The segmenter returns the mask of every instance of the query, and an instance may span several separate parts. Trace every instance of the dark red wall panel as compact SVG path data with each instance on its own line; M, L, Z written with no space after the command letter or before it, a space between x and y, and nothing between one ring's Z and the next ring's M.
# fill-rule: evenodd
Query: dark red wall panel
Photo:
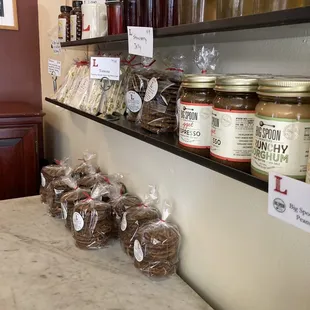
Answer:
M38 17L38 11L37 0L17 0L17 4L19 27L19 31L5 30L0 29L0 102L26 102L35 106L41 109L42 104L41 99L40 61L39 40Z

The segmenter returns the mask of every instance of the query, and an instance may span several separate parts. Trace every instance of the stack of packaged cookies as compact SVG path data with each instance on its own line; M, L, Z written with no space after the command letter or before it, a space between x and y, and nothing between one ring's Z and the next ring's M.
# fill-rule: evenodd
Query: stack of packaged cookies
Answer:
M74 168L72 174L72 175L75 179L79 179L83 177L88 175L92 175L97 173L100 172L100 168L94 163L93 162L97 155L88 151L85 151L83 154L83 159L81 159L81 163Z
M74 209L72 221L73 225L73 237L74 237L76 246L82 249L99 249L106 245L111 235L113 223L111 204L101 201L102 196L108 195L108 190L107 186L99 182L93 189L90 196L86 197L86 199L78 202L75 206Z
M162 218L150 221L141 226L135 236L134 247L135 266L145 274L151 277L164 277L175 273L177 269L179 249L181 238L179 230L177 226L166 221L170 214L170 204L165 201L162 213Z
M123 214L120 226L120 241L125 253L130 256L134 257L134 240L139 228L145 223L151 220L160 218L160 213L156 206L158 199L158 195L155 187L154 189L151 185L149 194L145 198L143 202L138 204L134 206L129 207Z

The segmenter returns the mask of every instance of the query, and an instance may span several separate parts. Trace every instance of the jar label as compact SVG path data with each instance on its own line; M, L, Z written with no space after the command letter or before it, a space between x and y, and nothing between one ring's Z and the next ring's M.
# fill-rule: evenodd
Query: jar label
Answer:
M158 84L157 79L153 77L153 79L152 77L148 83L144 99L145 102L149 102L150 101L156 96L158 89Z
M138 93L134 91L128 91L126 94L125 99L126 105L129 110L134 113L136 113L140 111L142 104L142 100Z
M288 119L274 118L262 116L255 116L254 129L254 136L252 158L251 163L252 167L257 173L268 175L269 171L275 172L295 178L304 179L306 175L308 155L309 155L310 137L310 119L300 121Z
M212 128L211 132L212 142L210 151L213 157L234 162L250 162L253 142L253 134L255 111L226 110L213 107L212 114Z
M127 215L127 212L124 212L121 222L121 230L124 231L126 230L127 226L127 217L126 219Z
M42 173L41 174L41 183L42 187L45 187L46 185L46 180Z
M194 103L185 102L181 101L179 105L178 117L179 119L179 143L182 145L193 148L199 148L201 149L210 148L211 142L211 128L212 104Z
M77 33L77 16L75 15L71 15L70 18L70 40L72 41L76 41L77 37L76 35Z
M62 213L62 217L63 219L67 219L67 202L62 202L61 205Z
M134 253L135 259L139 262L141 262L143 259L143 253L141 245L139 241L137 240L135 240L134 243Z
M78 212L74 212L72 218L75 231L77 231L77 232L81 230L82 229L84 225L84 221L82 217Z
M59 18L58 21L58 38L59 42L66 42L66 26L67 22L66 18Z

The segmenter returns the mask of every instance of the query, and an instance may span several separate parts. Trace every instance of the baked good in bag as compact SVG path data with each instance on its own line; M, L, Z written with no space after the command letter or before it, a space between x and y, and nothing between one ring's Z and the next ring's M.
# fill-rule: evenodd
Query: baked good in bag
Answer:
M72 176L77 179L81 178L87 175L90 175L95 174L100 172L100 168L95 164L93 162L97 155L88 151L85 151L83 154L83 159L79 159L81 160L81 163L74 167L74 168L72 172Z
M162 277L170 275L176 272L177 267L180 242L181 238L179 230L177 226L166 221L167 216L165 210L163 213L165 219L158 219L149 222L140 227L135 237L134 244L134 255L135 259L134 263L135 267L141 270L145 274L151 277Z
M73 237L74 237L76 246L83 249L98 249L106 245L111 235L113 223L112 216L112 209L110 204L101 201L101 197L105 195L108 190L106 185L99 183L93 189L90 196L84 200L79 202L75 205L72 218L73 230Z
M91 189L87 188L82 188L78 187L74 189L67 192L62 195L60 200L61 204L62 217L65 221L65 225L67 228L71 230L72 226L72 218L75 205L78 201L86 198L85 193L89 195L90 195L91 191Z

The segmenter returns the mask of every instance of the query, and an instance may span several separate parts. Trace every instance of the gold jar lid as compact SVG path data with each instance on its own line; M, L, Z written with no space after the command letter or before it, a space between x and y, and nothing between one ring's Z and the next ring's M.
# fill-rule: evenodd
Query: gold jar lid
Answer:
M238 76L228 76L218 77L216 80L216 84L215 89L216 91L229 92L256 92L258 87L258 79L255 75L255 77L240 75L241 76L237 75Z
M185 74L183 78L182 84L181 86L185 88L214 88L215 84L216 76L215 74Z
M275 78L263 79L259 80L259 85L257 93L260 95L265 95L275 97L310 97L310 79L302 78L277 77L276 77Z

